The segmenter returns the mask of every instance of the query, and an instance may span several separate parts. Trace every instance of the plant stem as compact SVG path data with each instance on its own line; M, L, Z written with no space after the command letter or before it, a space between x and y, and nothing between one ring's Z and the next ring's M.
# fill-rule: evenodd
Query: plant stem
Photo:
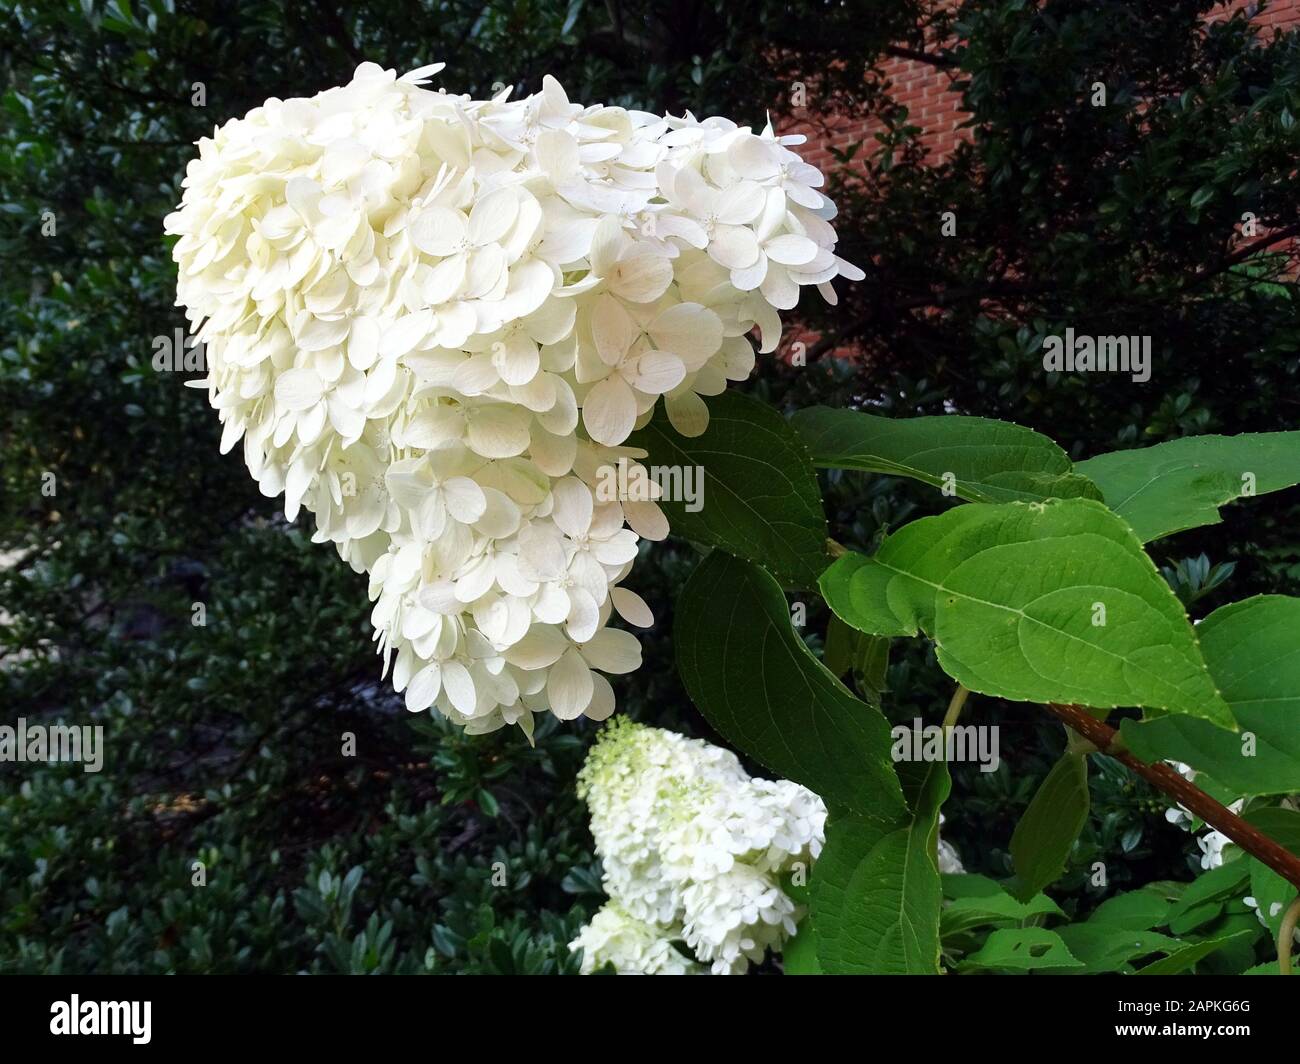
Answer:
M1300 895L1291 902L1285 913L1280 924L1277 942L1280 974L1287 975L1292 974L1292 967L1291 956L1294 934L1300 914Z
M944 730L955 726L970 692L967 688L959 684L956 688L951 699L943 723Z
M1163 763L1145 764L1119 746L1116 731L1078 706L1051 703L1044 706L1048 711L1092 743L1099 751L1115 758L1169 796L1300 889L1300 859Z

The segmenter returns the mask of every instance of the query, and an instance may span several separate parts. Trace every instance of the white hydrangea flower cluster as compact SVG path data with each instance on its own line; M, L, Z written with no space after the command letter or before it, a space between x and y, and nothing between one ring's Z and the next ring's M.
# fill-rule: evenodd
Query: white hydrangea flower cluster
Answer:
M747 376L755 360L748 334L757 326L765 353L778 344L781 311L795 307L800 287L813 284L833 303L832 278L863 275L834 254L833 206L818 190L823 176L788 147L804 138L757 134L723 118L663 117L617 107L577 105L550 76L530 98L478 100L421 87L442 63L404 75L364 62L348 84L307 99L271 100L206 137L187 169L181 206L166 220L179 270L178 297L207 356L206 388L224 426L222 453L243 441L246 463L266 496L284 495L289 520L304 506L316 516L318 542L331 541L355 570L369 572L377 646L412 712L433 706L473 732L517 723L531 734L533 712L604 720L615 707L605 676L637 668L641 653L634 635L606 627L613 611L637 627L654 620L640 597L622 587L643 538L663 539L668 525L653 499L598 499L602 469L646 455L623 444L663 398L668 417L684 435L703 432L709 415L702 399Z
M615 902L608 902L585 926L571 945L572 950L583 949L583 974L610 963L619 975L674 975L705 974L707 968L682 954L676 947L665 929L655 924L634 918Z
M590 808L592 833L604 867L604 884L611 901L570 946L584 949L584 972L612 962L619 971L649 971L632 964L641 954L627 949L625 942L666 944L679 939L716 974L742 973L793 933L801 911L780 886L779 876L802 865L805 874L823 846L826 809L819 796L792 782L751 779L733 753L705 742L620 719L604 728L579 775L579 794ZM662 958L658 945L649 956Z

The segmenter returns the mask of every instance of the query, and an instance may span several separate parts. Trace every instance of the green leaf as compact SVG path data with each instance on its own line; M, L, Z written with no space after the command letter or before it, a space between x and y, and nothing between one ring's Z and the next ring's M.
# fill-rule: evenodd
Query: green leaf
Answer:
M1265 834L1294 854L1300 855L1300 812L1290 809L1277 806L1263 806L1249 810L1242 814L1244 819Z
M878 707L882 704L883 694L885 693L891 641L887 638L874 636L854 632L857 637L857 651L853 660L852 671L855 687L865 700Z
M1066 926L1056 929L1070 951L1086 966L1080 974L1093 974L1125 970L1131 960L1156 953L1169 954L1181 946L1178 940L1147 930L1127 929L1114 924L1105 923L1095 924L1091 921Z
M880 707L885 689L890 647L889 638L867 635L851 628L832 613L828 623L823 662L838 680L851 671L855 688L868 704Z
M892 745L889 725L879 711L858 700L818 662L793 629L784 594L774 578L759 567L716 550L698 566L681 592L677 605L674 637L679 671L689 694L706 718L727 740L778 774L816 791L834 810L857 812L891 826L907 809L890 754Z
M1006 893L1005 887L1000 882L984 875L972 873L949 873L941 875L944 898L956 899L988 897Z
M1174 934L1183 934L1215 917L1225 902L1243 892L1249 876L1248 862L1236 860L1226 863L1203 874L1189 884L1181 897L1170 910L1167 922Z
M1143 761L1176 760L1202 771L1238 795L1253 796L1300 792L1300 640L1300 598L1272 595L1251 598L1216 609L1195 629L1208 669L1242 731L1231 734L1206 722L1182 716L1163 716L1143 722L1124 720L1120 730L1130 750Z
M1250 869L1251 894L1255 901L1259 913L1273 938L1277 937L1281 921L1286 909L1297 893L1297 888L1276 872L1251 856L1247 862Z
M842 679L851 669L858 639L862 634L851 628L832 613L827 626L822 660L827 669L838 679Z
M1168 956L1137 970L1136 975L1171 975L1184 971L1211 954L1229 945L1248 938L1253 934L1249 931L1241 931L1230 934L1187 944L1176 950Z
M1240 974L1247 975L1278 975L1282 974L1277 959L1254 966ZM1300 975L1300 967L1295 967L1291 973L1293 975Z
M1091 478L1100 488L1108 505L1125 519L1144 542L1190 528L1220 522L1219 506L1245 495L1272 492L1300 483L1300 431L1232 435L1210 435L1177 439L1148 448L1111 452L1076 464L1076 471Z
M1223 919L1215 923L1209 931L1214 938L1242 932L1246 933L1216 953L1212 964L1206 966L1206 972L1212 974L1239 974L1254 964L1262 947L1266 954L1272 951L1267 928L1260 923L1257 913L1245 905L1244 901L1231 903L1225 912Z
M960 967L964 969L1001 969L1020 972L1048 969L1078 969L1083 967L1082 962L1073 955L1058 933L1042 928L1031 928L1001 929L991 932L979 950L964 959Z
M1272 936L1276 938L1284 910L1298 892L1293 884L1254 857L1249 857L1242 861L1249 869L1251 893ZM1300 812L1280 807L1264 807L1245 813L1245 819L1269 837L1294 854L1300 855Z
M1064 871L1073 845L1087 820L1089 805L1086 756L1067 752L1057 762L1046 777L1014 830L1010 845L1021 898L1032 898L1044 887L1056 881Z
M1000 885L995 884L996 891L989 894L964 896L955 899L945 906L942 914L941 927L944 936L955 935L975 927L1012 921L1023 922L1042 916L1065 916L1058 905L1044 894L1038 894L1027 901L1021 901L1005 891ZM945 876L945 891L949 885Z
M935 641L938 659L945 671L973 691L1020 701L1068 702L1101 708L1141 705L1199 716L1231 729L1235 725L1207 670L1185 611L1125 523L1098 502L1075 498L1036 504L973 504L913 522L885 540L873 558L847 553L823 574L820 587L831 609L851 626L868 633L891 636L914 635L921 629Z
M730 391L709 400L709 426L700 437L683 437L673 429L661 404L650 424L632 435L628 444L648 451L647 467L701 468L702 489L696 504L667 498L660 502L675 535L716 548L769 569L786 586L812 588L826 563L827 527L816 476L805 444L780 414L769 405Z
M1088 918L1087 923L1095 925L1103 925L1127 931L1144 931L1164 924L1168 917L1172 904L1170 900L1149 889L1140 889L1116 895L1103 902Z
M500 807L495 795L490 791L485 788L481 788L477 791L476 800L479 806L486 815L490 817L496 817L499 813Z
M827 974L938 974L940 950L939 924L942 895L937 859L938 812L951 787L946 762L926 763L924 783L916 804L916 816L893 826L859 816L830 819L825 845L811 879L811 912L821 967Z
M1036 501L1051 497L1101 497L1100 490L1086 478L1074 472L1067 454L1049 438L1020 425L977 417L954 415L897 419L848 410L817 407L796 412L791 422L809 444L814 464L823 468L842 468L915 478L971 502Z
M1185 935L1214 922L1223 914L1226 902L1216 900L1200 904L1179 912L1176 916L1171 916L1169 922L1169 930L1176 935Z

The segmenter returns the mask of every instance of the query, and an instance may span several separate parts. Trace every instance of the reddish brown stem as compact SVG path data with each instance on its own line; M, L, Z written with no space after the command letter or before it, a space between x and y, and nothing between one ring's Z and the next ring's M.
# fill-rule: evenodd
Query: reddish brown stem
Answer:
M1116 731L1075 705L1047 704L1046 709L1102 752L1117 759L1159 789L1300 889L1300 859L1237 815L1164 763L1146 764L1123 749L1111 749L1117 737Z

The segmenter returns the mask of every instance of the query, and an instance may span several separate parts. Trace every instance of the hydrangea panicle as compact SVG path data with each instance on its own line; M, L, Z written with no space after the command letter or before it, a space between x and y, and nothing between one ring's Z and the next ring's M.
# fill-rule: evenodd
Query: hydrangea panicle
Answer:
M801 869L805 875L824 842L825 806L815 794L791 782L751 779L733 753L699 740L619 719L604 727L579 776L579 794L590 808L592 833L603 865L605 889L622 918L654 930L664 941L681 940L716 974L742 973L793 934L802 911L781 888L780 876ZM584 949L584 971L611 962L621 971L628 969L595 929L595 921L571 946Z
M316 516L316 541L330 542L355 570L367 573L377 648L411 711L436 708L472 733L517 724L531 735L535 712L603 720L616 708L607 676L637 669L641 650L632 633L608 626L615 613L634 627L653 623L644 602L623 585L643 539L663 539L668 525L654 500L597 499L594 491L601 469L646 455L625 442L661 402L676 429L695 436L707 426L706 397L747 376L754 363L751 330L770 353L804 285L834 302L833 278L863 275L835 254L834 208L821 191L822 175L790 149L798 140L716 118L663 117L624 108L573 103L552 76L528 98L477 100L424 87L441 63L403 75L363 62L350 83L306 99L270 100L203 139L186 172L181 205L165 220L178 270L178 299L207 355L206 391L222 422L222 453L242 444L245 463L267 497L283 496L288 520L305 508Z

